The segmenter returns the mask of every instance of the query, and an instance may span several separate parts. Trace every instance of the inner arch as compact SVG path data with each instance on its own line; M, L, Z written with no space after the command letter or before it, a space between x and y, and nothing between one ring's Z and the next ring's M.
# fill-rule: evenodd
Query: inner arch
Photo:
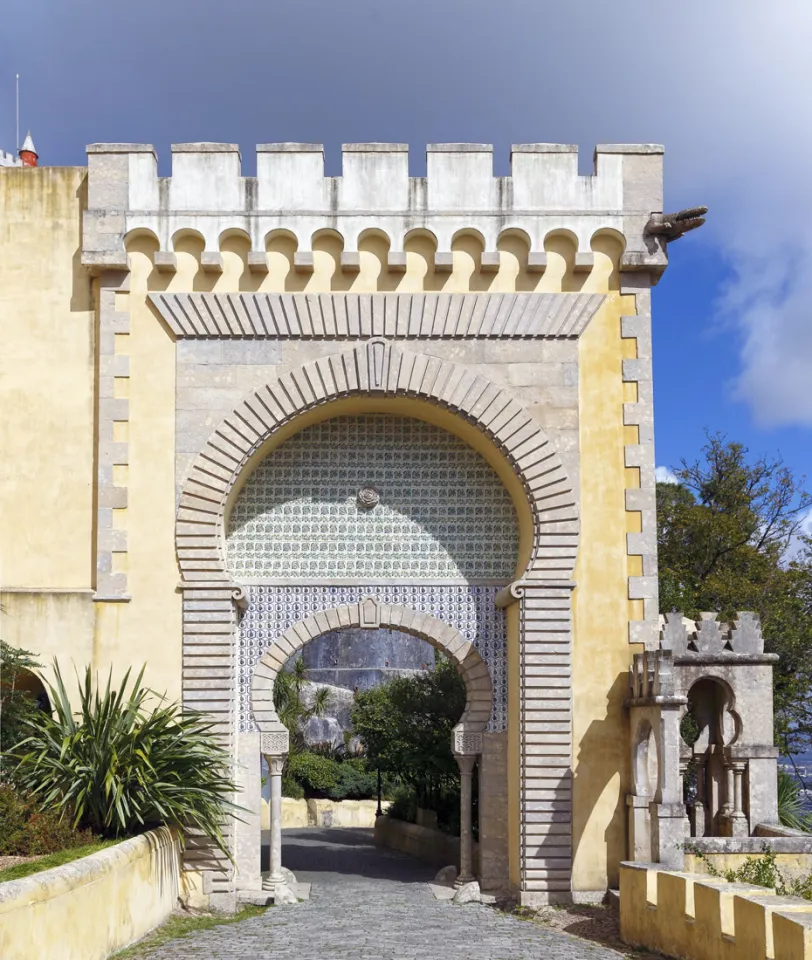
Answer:
M513 500L492 465L458 437L424 420L373 413L331 418L306 427L268 454L246 480L233 503L228 520L226 539L227 566L237 581L287 579L296 581L344 579L508 582L512 578L519 552L518 522ZM358 501L360 489L374 490L380 500L371 507Z

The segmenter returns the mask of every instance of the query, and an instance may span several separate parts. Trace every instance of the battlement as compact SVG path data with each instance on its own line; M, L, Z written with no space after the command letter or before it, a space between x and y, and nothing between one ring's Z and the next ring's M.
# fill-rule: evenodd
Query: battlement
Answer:
M594 173L579 176L577 147L563 144L521 144L512 146L510 176L494 177L491 144L429 144L426 177L409 177L409 146L399 143L351 143L342 145L342 176L325 177L322 144L270 143L257 145L257 176L243 177L239 146L222 143L173 144L171 177L159 178L154 147L140 144L93 144L88 147L89 184L84 249L84 264L102 269L125 263L124 239L134 231L154 233L162 254L172 254L176 236L192 231L203 237L205 253L218 255L222 236L240 232L249 237L251 254L264 255L269 237L280 231L295 237L300 268L306 269L314 237L327 229L341 236L347 266L351 266L361 237L370 231L388 238L391 268L398 269L408 235L418 230L436 242L436 262L441 269L457 236L468 234L480 239L485 266L497 256L499 238L506 233L521 234L527 243L531 269L544 270L547 239L563 233L573 242L581 268L589 266L594 235L609 232L625 244L624 269L646 269L657 277L666 264L664 244L643 232L651 213L662 211L662 146L599 144L594 154Z

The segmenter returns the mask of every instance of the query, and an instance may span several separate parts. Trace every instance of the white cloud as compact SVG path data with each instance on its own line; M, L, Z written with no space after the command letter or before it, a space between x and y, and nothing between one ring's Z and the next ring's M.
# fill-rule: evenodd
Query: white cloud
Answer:
M657 482L676 484L679 482L676 476L668 467L662 466L655 467L655 477Z

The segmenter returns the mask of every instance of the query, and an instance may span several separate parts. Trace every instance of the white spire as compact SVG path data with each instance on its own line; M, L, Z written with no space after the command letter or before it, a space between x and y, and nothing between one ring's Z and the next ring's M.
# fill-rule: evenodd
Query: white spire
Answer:
M30 130L29 130L21 147L20 148L20 152L27 151L36 154L37 152L34 145Z

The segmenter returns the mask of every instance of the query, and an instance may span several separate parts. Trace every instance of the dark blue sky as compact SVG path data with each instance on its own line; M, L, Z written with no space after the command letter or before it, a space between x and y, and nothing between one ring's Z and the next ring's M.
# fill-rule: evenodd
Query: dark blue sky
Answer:
M14 147L14 73L22 73L22 126L31 129L43 164L83 164L85 144L96 141L151 142L158 148L162 174L169 174L169 143L204 140L240 142L245 173L254 173L254 143L288 140L324 142L328 175L340 173L341 141L409 141L413 175L424 172L427 141L492 141L497 175L507 173L510 143L532 141L579 142L582 172L589 172L595 142L663 142L666 146L666 206L709 205L709 225L671 247L671 266L655 294L655 370L658 465L696 456L706 428L747 443L754 453L781 453L798 472L812 474L812 229L812 187L806 169L812 142L805 91L811 88L812 5L790 0L774 7L748 0L687 1L669 8L643 0L583 0L567 4L543 0L345 0L341 4L324 0L145 0L126 6L105 0L31 0L4 6L0 50L0 148Z

